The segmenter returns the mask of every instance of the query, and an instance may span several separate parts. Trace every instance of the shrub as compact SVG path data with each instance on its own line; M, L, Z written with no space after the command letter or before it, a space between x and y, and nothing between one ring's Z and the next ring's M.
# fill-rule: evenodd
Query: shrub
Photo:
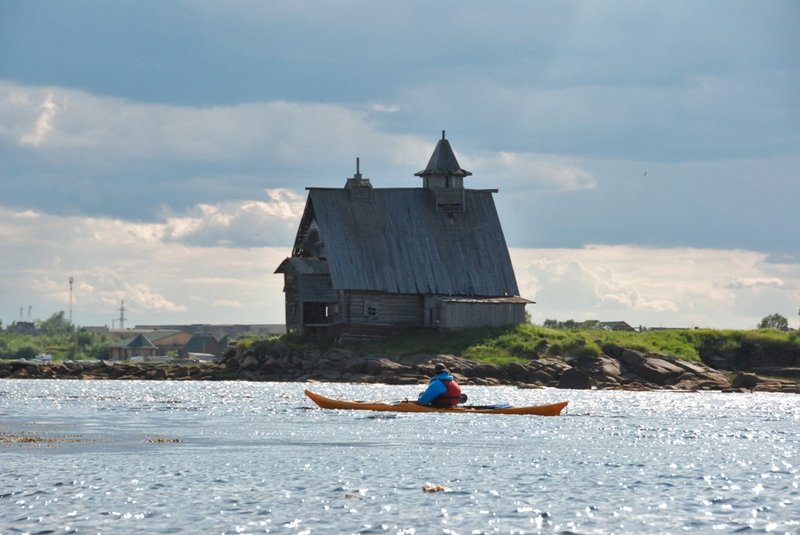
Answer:
M595 342L583 343L577 343L577 342L566 349L566 354L570 356L579 357L596 357L602 355L602 350Z
M21 359L31 359L40 353L40 349L32 345L21 345L13 354L14 358Z

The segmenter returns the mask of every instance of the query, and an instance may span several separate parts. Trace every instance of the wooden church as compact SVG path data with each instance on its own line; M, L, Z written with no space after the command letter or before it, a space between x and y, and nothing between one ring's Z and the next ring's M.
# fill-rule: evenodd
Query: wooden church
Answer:
M280 264L275 272L284 275L287 331L299 334L348 339L383 336L405 329L425 327L450 330L521 323L525 321L525 305L532 302L520 296L505 240L492 195L498 190L464 189L464 179L472 174L460 167L448 140L443 133L425 169L415 174L423 180L420 188L374 188L368 178L362 177L357 159L356 174L341 188L308 188L308 196L291 255Z

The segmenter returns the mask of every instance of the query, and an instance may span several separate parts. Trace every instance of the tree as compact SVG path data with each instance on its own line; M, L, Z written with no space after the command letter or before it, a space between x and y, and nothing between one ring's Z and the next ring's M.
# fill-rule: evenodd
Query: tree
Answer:
M70 321L64 317L66 312L60 311L50 316L47 320L40 321L39 328L43 334L50 336L67 335L73 333L74 327Z
M17 359L32 359L40 353L40 349L35 346L30 344L26 344L19 347L15 352L13 356Z
M764 317L758 325L758 329L774 329L782 331L788 331L788 320L783 316L777 313L775 313Z

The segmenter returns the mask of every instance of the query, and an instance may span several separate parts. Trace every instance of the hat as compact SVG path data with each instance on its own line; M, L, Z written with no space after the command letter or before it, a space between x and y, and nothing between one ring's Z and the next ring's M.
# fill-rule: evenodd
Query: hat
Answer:
M437 363L434 367L434 372L435 374L439 374L445 372L447 372L447 369L445 365L441 363Z

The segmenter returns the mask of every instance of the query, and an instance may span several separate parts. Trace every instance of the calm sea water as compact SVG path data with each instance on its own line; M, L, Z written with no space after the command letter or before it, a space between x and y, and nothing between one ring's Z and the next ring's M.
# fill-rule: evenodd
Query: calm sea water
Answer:
M472 402L535 404L567 399L571 402L562 417L375 413L319 410L303 397L304 383L84 381L1 380L0 395L0 533L351 533L390 534L573 533L800 533L800 395L526 390L505 387L467 387ZM363 399L396 399L416 396L420 386L321 384L312 388L329 396ZM442 485L443 492L423 493L425 484Z

